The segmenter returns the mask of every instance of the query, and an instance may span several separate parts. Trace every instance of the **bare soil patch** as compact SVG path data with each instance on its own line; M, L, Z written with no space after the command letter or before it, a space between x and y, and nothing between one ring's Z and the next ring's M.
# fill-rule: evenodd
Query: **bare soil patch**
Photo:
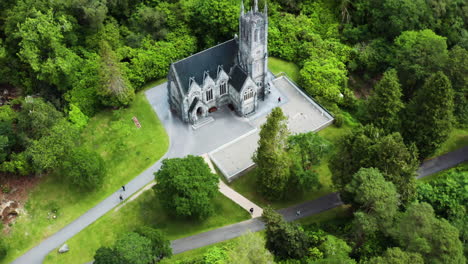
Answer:
M28 193L36 186L40 179L39 178L24 176L26 177L13 177L4 175L0 175L0 219L4 227L3 232L8 234L9 230L9 224L15 221L18 216L25 213L24 206L28 198Z

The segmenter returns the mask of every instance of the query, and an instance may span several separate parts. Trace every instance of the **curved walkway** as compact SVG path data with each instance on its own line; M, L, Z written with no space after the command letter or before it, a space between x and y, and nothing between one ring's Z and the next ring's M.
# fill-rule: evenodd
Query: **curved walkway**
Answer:
M131 181L125 185L126 189L124 194L124 198L129 197L155 179L153 173L159 170L162 160L166 158L181 157L191 154L198 155L209 152L218 147L229 142L250 131L255 128L249 122L242 118L236 116L228 110L221 111L216 112L215 118L219 122L213 122L195 131L189 126L183 123L177 118L173 117L166 100L167 96L166 83L164 83L146 91L145 93L148 100L163 124L170 139L169 150L162 158ZM49 252L59 247L72 237L109 211L120 204L119 196L122 192L118 190L104 200L56 233L47 238L11 263L16 264L41 264ZM223 131L223 133L213 133L213 131ZM228 127L230 129L222 129Z
M176 254L231 239L240 236L248 231L256 232L264 229L265 226L259 217L245 221L206 232L188 237L172 241L171 244L174 254ZM332 193L313 200L277 211L288 221L292 221L312 215L334 208L343 204L338 193ZM444 170L455 166L463 162L468 161L468 146L426 161L422 163L418 171L418 179ZM300 215L295 214L300 211Z
M157 113L159 118L164 125L170 138L170 144L168 152L157 162L139 175L126 185L126 197L130 196L149 183L154 179L153 173L159 169L164 158L181 157L191 154L198 155L208 152L254 129L249 123L227 111L219 111L215 113L220 119L201 128L195 132L187 125L172 117L172 113L168 111L167 94L164 83L145 92L147 98ZM56 233L52 235L11 263L18 264L40 264L49 252L59 247L69 239L119 204L120 189L101 202L74 221ZM190 237L172 241L174 252L181 252L229 239L240 235L250 229L254 231L262 227L257 218ZM333 193L312 201L285 209L280 210L288 220L292 220L320 212L342 204L337 194ZM435 166L429 166L422 165L419 174L424 176L451 167L468 159L467 146L464 151L460 151L455 154L450 153L428 161ZM299 207L302 212L300 216L294 216ZM215 133L222 130L224 133ZM230 129L220 130L227 127Z

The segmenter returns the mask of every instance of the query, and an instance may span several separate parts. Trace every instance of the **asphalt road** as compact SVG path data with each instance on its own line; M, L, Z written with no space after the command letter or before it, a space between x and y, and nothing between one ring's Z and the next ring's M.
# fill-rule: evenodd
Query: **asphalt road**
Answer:
M239 121L239 119L226 113L226 119L221 122L213 122L194 133L187 125L183 124L168 111L166 91L163 84L147 91L146 95L164 126L170 138L170 146L168 152L157 162L126 185L125 197L129 197L154 179L153 173L161 167L161 159L175 157L181 157L189 154L198 155L209 152L219 146L236 138L252 129L250 125L239 122L230 122L229 119ZM15 264L41 264L49 252L59 247L72 237L119 204L120 189L101 202L74 221L56 233L47 238L11 263ZM182 252L233 238L241 235L249 230L256 231L263 229L263 224L257 218L193 236L172 241L173 251L177 253ZM304 217L333 208L341 204L338 194L334 193L303 204L280 210L287 220L293 220ZM418 178L452 167L468 159L468 147L446 154L423 163L418 171ZM220 133L214 133L219 125L223 126L227 125L231 128ZM301 210L301 215L296 216L296 210Z
M255 232L265 229L265 225L258 218L249 220L203 233L180 239L172 241L171 245L175 254L205 246L220 242L240 236L249 231ZM288 221L292 221L315 214L334 208L343 204L338 193L331 193L320 198L287 208L278 210L284 217ZM465 161L468 161L468 147L465 147L446 154L426 161L419 168L417 177L418 179L444 170L455 166ZM296 215L297 211L301 211L300 215Z

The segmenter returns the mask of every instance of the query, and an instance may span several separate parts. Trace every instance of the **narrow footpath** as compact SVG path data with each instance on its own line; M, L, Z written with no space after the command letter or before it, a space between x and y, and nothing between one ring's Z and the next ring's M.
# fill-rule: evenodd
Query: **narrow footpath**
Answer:
M263 209L237 192L231 188L221 180L219 182L219 191L225 196L237 204L250 213L252 218L260 217L263 213ZM202 156L203 158L210 168L210 169L213 174L217 174L217 173L207 153Z

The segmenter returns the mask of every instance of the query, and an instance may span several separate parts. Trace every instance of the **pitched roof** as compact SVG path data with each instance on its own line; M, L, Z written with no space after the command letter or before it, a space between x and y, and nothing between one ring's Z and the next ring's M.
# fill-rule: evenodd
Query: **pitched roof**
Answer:
M203 84L204 72L209 70L209 74L213 80L217 77L218 66L221 66L225 72L229 72L230 68L235 64L235 61L238 50L238 45L236 39L233 39L188 57L175 63L174 64L177 74L181 83L182 88L185 93L187 93L189 86L189 81L192 76L199 85Z
M243 84L244 86L245 81L247 78L247 74L237 65L232 69L230 82L233 87L239 92L241 91Z

